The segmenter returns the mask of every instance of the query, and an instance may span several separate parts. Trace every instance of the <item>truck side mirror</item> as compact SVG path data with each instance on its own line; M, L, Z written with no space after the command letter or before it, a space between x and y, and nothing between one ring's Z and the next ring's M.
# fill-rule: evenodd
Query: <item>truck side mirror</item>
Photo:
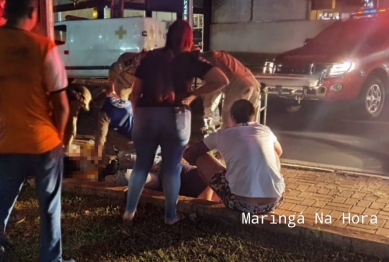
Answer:
M307 45L311 43L313 39L311 38L309 38L305 40L304 45Z

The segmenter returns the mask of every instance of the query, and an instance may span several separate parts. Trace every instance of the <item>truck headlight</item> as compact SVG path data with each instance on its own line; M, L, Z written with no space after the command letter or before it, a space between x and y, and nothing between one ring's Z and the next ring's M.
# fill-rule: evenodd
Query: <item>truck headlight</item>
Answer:
M263 69L263 73L274 73L274 71L275 67L273 62L265 62Z
M345 63L340 63L331 65L327 70L326 78L327 77L336 77L341 76L347 72L349 72L355 69L355 63L353 62L343 62Z

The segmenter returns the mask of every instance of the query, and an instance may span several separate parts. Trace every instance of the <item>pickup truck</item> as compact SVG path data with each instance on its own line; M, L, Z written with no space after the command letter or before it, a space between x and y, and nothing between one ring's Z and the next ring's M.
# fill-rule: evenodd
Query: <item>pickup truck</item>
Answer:
M258 81L267 85L270 96L274 96L294 102L287 107L291 112L297 111L306 100L312 100L330 102L351 103L353 114L357 114L358 118L374 119L388 115L389 93L389 10L382 9L360 11L352 14L349 19L337 21L325 29L312 39L307 39L303 46L278 55L273 62L268 62L265 66L268 73L257 75Z

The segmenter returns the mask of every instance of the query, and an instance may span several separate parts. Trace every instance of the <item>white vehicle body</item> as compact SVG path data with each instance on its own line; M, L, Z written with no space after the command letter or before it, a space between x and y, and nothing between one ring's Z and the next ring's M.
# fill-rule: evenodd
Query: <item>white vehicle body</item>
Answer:
M83 20L72 20L55 23L55 41L66 68L67 72L69 78L107 78L109 69L112 63L116 62L118 58L122 53L129 52L139 52L143 49L151 50L165 46L165 23L152 18L136 17L128 18L105 19Z

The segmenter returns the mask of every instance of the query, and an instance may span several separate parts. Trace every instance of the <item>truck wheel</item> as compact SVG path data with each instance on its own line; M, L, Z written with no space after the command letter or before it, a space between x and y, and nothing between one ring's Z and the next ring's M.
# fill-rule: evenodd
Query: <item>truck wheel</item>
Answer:
M381 114L383 110L385 103L385 98L387 89L384 84L378 76L374 76L369 77L365 83L362 90L359 101L358 106L362 114L363 118L368 119L374 119L378 118Z

